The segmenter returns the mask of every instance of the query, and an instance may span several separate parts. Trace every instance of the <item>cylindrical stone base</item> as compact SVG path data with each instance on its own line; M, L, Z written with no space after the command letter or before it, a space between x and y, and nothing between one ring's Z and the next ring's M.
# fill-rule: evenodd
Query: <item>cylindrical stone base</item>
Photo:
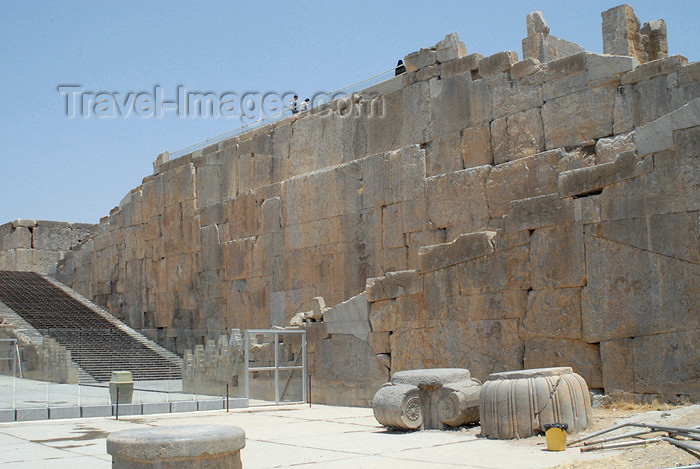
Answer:
M113 457L113 469L138 469L153 468L172 469L184 467L202 469L241 469L240 451L245 445L245 432L240 428L232 426L170 426L125 430L110 434L107 439L107 452Z
M517 371L491 374L482 387L480 398L480 412L482 435L487 437L501 439L524 438L544 432L544 424L566 423L570 432L577 432L587 428L591 421L591 406L588 388L584 379L567 367L558 367Z

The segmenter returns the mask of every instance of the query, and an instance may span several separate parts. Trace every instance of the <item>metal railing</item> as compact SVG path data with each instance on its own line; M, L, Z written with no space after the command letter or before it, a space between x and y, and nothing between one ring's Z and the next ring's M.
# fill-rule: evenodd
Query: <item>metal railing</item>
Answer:
M169 154L169 158L172 160L222 141L236 136L246 132L280 120L293 114L290 107L285 106L280 113L262 118L229 131L209 138L184 148L180 149ZM327 98L327 101L312 103L313 106L324 105L345 98L350 94L364 90L369 86L373 86L388 80L384 79L370 85L370 83L384 76L395 72L396 66L371 77L336 90L318 95L319 99Z

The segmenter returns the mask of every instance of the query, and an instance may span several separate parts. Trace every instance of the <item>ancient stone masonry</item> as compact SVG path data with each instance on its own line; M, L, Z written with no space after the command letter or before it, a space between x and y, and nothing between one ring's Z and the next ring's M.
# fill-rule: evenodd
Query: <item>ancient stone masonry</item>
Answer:
M63 258L73 245L86 238L96 225L49 221L20 219L0 226L0 270L10 270L33 271L41 273L54 273L57 262Z
M350 97L233 137L173 160L160 154L151 174L58 263L57 277L135 327L151 329L165 345L181 353L201 341L204 330L211 338L238 329L285 326L296 313L318 310L316 322L306 322L313 387L317 401L368 405L374 393L395 371L431 367L465 368L482 381L492 372L569 365L593 387L644 394L700 396L697 344L700 338L698 213L699 207L700 64L679 56L667 56L664 24L656 20L640 27L630 7L624 5L603 13L604 54L591 53L551 35L541 13L529 14L522 61L513 50L488 56L468 52L456 34L404 58L408 72Z

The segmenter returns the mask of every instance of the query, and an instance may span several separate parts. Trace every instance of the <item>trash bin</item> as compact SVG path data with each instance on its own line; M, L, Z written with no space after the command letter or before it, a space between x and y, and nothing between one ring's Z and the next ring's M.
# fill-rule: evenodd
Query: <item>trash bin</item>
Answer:
M566 423L552 423L552 424L544 424L547 447L548 451L564 451L566 447L566 438L568 426Z
M132 402L132 400L134 385L131 371L113 371L109 385L111 404L117 404L117 389L119 389L119 404L128 404Z

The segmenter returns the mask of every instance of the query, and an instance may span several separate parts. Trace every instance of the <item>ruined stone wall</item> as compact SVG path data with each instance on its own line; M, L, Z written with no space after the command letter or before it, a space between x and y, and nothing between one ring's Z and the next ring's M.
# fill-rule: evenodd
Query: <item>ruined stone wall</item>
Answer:
M369 92L271 124L171 161L159 158L151 175L101 222L95 235L75 248L58 267L58 278L135 327L162 330L161 340L180 352L197 342L192 330L220 331L285 325L296 312L312 310L314 297L321 295L333 306L364 291L367 279L416 268L422 287L414 293L370 301L371 327L366 341L337 329L332 334L316 325L313 365L326 402L342 402L346 367L358 381L353 402L363 403L390 372L421 366L466 366L480 380L490 372L524 367L566 365L585 376L590 386L629 391L697 394L700 381L697 365L698 313L698 154L700 65L677 55L640 65L638 58L581 52L544 63L530 56L520 62L513 51L482 58L450 38L406 57L407 73L382 85L383 95L374 98ZM421 261L421 248L455 242L461 235L484 232L492 251L426 272ZM372 373L359 373L361 362ZM567 45L561 56L575 52Z
M95 225L49 221L20 219L0 226L0 270L34 271L40 273L55 273L56 264L72 246L88 236Z

